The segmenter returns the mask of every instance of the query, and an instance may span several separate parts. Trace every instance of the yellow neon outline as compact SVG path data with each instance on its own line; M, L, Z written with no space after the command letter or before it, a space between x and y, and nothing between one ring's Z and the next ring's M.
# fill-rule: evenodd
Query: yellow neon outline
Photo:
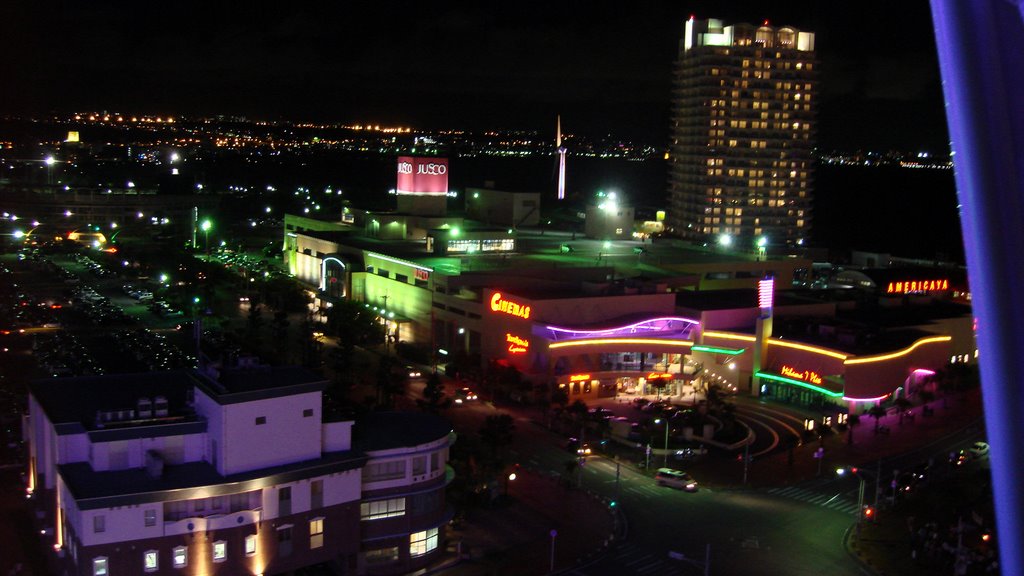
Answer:
M738 340L748 342L755 342L756 338L752 336L716 331L705 331L702 335L709 337L720 338L730 340Z
M850 359L846 360L844 364L848 365L877 362L897 358L908 354L918 347L929 343L944 342L953 340L951 336L938 336L923 338L915 342L910 346L900 351L889 354Z
M598 338L596 339L586 339L558 342L551 343L548 349L555 349L567 347L614 344L632 344L661 345L685 347L692 347L693 341L681 340L657 339L633 338Z
M849 357L844 354L823 348L787 341L772 339L768 341L768 345L776 345L800 350L828 356L841 360L845 360Z

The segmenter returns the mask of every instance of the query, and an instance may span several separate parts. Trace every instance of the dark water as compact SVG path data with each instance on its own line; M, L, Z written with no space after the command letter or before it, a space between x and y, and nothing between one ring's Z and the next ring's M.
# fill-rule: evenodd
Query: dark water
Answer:
M891 167L850 167L820 166L816 174L812 237L815 245L826 247L838 255L853 249L884 252L907 257L963 261L963 250L952 170L926 170ZM576 197L585 198L601 190L618 190L638 206L663 207L667 180L666 163L659 160L640 162L611 159L569 158L567 164L567 190ZM452 159L452 188L481 185L484 180L494 180L498 189L548 192L548 197L555 196L554 160L498 160L491 158Z

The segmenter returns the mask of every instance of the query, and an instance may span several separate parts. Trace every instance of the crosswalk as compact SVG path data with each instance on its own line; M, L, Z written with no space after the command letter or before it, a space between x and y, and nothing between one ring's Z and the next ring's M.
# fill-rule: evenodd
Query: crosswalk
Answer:
M847 494L831 492L827 490L820 490L821 486L813 485L801 485L797 486L777 487L764 491L769 494L802 501L852 515L857 514L857 502Z

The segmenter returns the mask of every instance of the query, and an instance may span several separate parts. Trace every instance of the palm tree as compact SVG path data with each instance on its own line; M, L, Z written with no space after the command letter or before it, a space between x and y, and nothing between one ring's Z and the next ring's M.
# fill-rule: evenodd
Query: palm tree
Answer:
M853 445L853 432L854 428L860 424L860 416L855 413L850 413L847 418L847 422L848 430L847 440L848 444Z
M479 434L483 442L489 445L492 449L495 461L500 461L500 452L503 447L511 443L515 429L514 419L508 414L503 413L501 414L488 416L480 430Z
M904 417L906 411L912 404L909 400L902 396L895 399L894 403L899 413L899 425L902 425Z
M875 423L874 432L877 434L879 430L880 418L886 416L886 411L880 404L874 404L867 412L867 414L875 418Z
M444 393L444 385L439 375L435 372L428 377L423 390L423 399L416 401L421 410L435 414L446 408L450 407L451 401Z

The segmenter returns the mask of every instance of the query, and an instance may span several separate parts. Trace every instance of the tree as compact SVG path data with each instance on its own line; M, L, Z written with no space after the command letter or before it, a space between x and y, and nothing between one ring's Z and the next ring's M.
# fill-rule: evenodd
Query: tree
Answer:
M338 337L338 353L335 359L335 369L340 373L348 372L352 366L354 351L357 346L362 346L378 344L383 341L384 331L378 322L375 314L363 305L347 300L342 300L335 303L327 310L327 332Z
M491 447L493 456L496 461L500 460L500 453L502 448L512 442L513 434L515 430L515 426L513 418L508 414L503 413L496 415L488 416L480 430L479 434L483 442Z
M879 430L880 418L886 416L886 410L880 404L874 404L867 412L867 414L873 417L875 421L874 432L877 434Z
M905 413L912 404L909 400L902 396L895 399L894 403L899 413L899 425L902 425L903 423Z
M848 444L853 445L853 432L854 428L860 424L860 416L855 413L850 413L847 418L847 423L848 429L847 440Z
M287 312L278 309L274 314L273 320L271 324L274 346L278 352L280 361L283 363L287 361L289 344L288 331L289 323Z
M568 403L569 397L565 387L557 387L551 391L550 398L550 403L564 409Z
M445 396L444 385L438 373L434 372L427 379L423 391L423 399L418 400L417 403L421 410L435 414L449 407L451 403L450 399Z
M397 372L393 369L394 359L389 356L381 356L379 360L376 383L376 403L379 407L390 408L394 408L394 396L403 392L407 378L407 373L403 372Z

